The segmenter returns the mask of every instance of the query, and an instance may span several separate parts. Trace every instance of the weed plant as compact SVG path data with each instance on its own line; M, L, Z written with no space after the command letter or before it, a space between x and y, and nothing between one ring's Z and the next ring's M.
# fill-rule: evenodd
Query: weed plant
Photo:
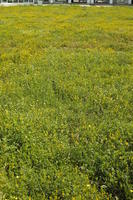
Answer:
M106 8L100 7L56 6L32 7L34 6L25 6L21 7L0 7L0 191L3 195L3 199L16 200L41 200L45 199L54 200L60 199L67 200L107 200L111 199L120 200L131 200L133 190L132 186L133 168L132 146L133 120L133 9L130 7L110 7Z

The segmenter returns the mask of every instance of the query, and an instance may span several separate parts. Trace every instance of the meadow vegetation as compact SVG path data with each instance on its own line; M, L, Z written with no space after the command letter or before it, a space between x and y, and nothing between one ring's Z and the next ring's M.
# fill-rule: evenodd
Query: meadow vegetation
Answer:
M107 200L111 199L120 200L131 200L133 197L132 179L133 175L132 171L133 167L132 147L133 119L133 9L130 7L108 7L108 8L68 6L46 6L42 7L25 6L21 7L0 7L0 191L4 199L15 200L41 200L45 199L54 200L60 199L69 200Z

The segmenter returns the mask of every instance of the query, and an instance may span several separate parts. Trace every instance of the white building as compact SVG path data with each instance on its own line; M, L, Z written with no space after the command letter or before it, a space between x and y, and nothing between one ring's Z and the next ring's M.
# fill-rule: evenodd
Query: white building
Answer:
M116 4L123 4L127 5L125 4L129 5L133 4L133 0L0 0L0 3L16 3L20 4L18 3L27 4L38 4L42 5L40 4L56 3L67 3L72 4L70 3L76 4L80 3L81 4L88 4L92 5L96 4L100 5L105 4L115 5Z

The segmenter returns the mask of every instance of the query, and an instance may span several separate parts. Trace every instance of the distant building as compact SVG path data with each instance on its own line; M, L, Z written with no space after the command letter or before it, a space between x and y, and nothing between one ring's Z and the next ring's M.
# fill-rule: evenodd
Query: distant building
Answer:
M133 0L0 0L1 5L3 3L11 3L26 4L37 4L42 5L40 4L45 4L52 3L50 4L57 3L67 3L72 4L70 3L77 4L82 4L97 5L97 4L99 5L106 4L113 5L117 4L119 5L123 4L121 5L127 5L125 4L129 5L133 4Z

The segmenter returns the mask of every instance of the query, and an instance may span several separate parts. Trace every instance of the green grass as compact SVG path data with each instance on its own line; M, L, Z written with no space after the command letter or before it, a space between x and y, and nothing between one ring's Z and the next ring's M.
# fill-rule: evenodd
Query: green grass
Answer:
M120 200L131 200L133 191L132 184L132 179L133 159L132 155L133 111L133 11L131 7L110 7L106 8L66 6L24 7L10 7L8 8L0 7L0 190L3 194L5 199L16 200L41 200L45 199L84 200L107 200L111 199Z

